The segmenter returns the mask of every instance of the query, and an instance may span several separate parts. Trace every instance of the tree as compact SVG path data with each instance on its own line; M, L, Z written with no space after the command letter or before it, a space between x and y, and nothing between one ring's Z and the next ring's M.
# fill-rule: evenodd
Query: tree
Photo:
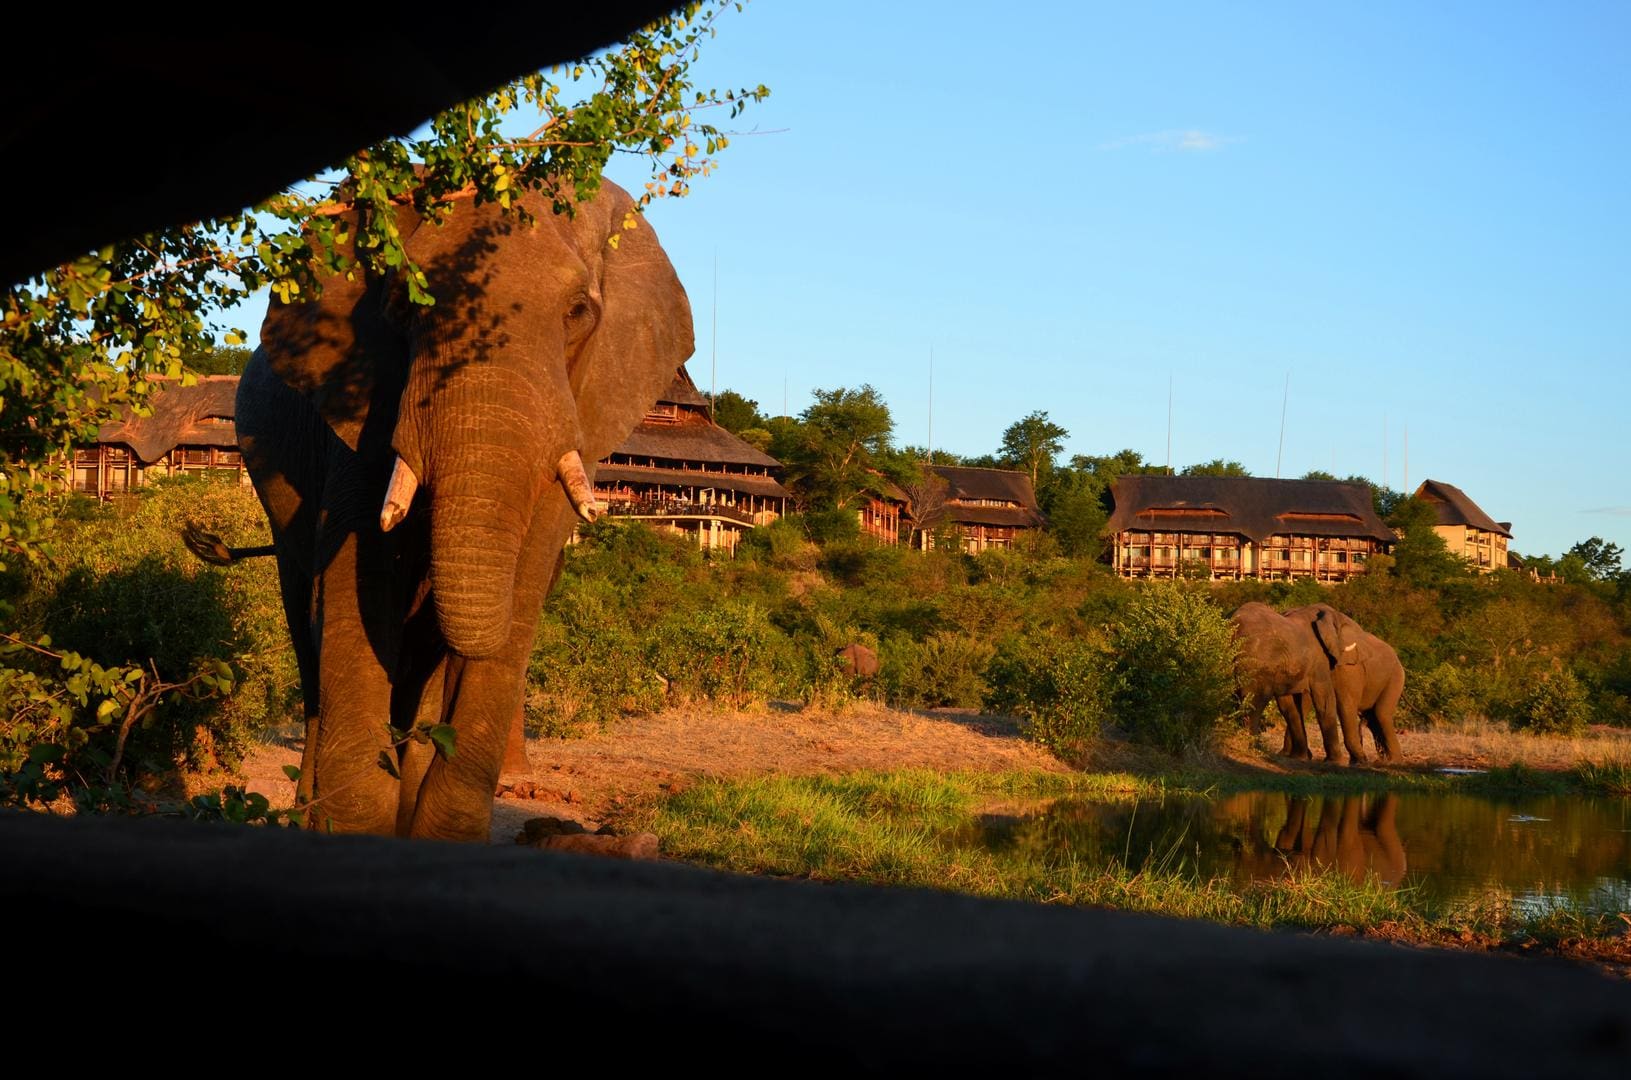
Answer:
M1210 461L1184 467L1179 474L1185 476L1245 477L1252 476L1240 462L1215 458Z
M854 506L861 494L875 485L871 472L891 450L894 425L887 405L874 387L865 384L858 389L812 390L816 401L801 414L797 439L786 458L794 467L794 479L804 487L812 503L824 509L842 509Z
M1437 518L1433 507L1425 501L1413 497L1402 500L1386 523L1401 535L1393 550L1393 573L1413 585L1420 587L1436 586L1446 581L1466 577L1470 572L1468 562L1448 550L1446 542L1434 529Z
M908 538L910 544L915 545L920 534L927 531L941 515L949 488L949 482L932 470L925 462L917 461L906 469L897 469L892 474L897 484L905 493L910 503L909 510L912 533Z
M1582 574L1591 581L1611 580L1621 575L1623 548L1619 545L1594 536L1572 546L1565 555L1564 560L1574 557L1578 558Z
M1033 481L1033 488L1040 489L1045 475L1051 472L1069 434L1066 429L1050 421L1046 411L1035 411L1011 425L1003 433L999 455L1006 464L1027 473Z
M182 358L186 369L200 375L241 375L252 354L251 350L242 346L217 346L212 348L189 353Z
M728 389L720 392L712 398L712 411L714 422L726 430L738 435L750 429L767 430L768 419L760 413L758 402Z

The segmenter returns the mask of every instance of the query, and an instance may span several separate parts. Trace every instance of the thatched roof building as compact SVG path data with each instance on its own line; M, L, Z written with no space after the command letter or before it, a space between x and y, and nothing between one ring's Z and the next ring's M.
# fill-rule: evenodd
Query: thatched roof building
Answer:
M780 482L781 462L713 423L706 400L682 366L671 384L626 440L595 467L596 498L607 505L611 514L645 519L654 525L693 535L704 549L733 551L744 530L768 522L785 513L789 493Z
M183 386L178 380L161 379L149 400L150 416L138 416L127 410L120 418L100 427L95 445L75 451L73 489L102 497L142 485L153 477L186 472L229 472L246 481L238 448L234 420L238 376L200 376L193 386Z
M1341 580L1361 570L1369 555L1387 550L1396 537L1377 515L1367 487L1337 482L1239 477L1134 475L1119 478L1112 486L1114 509L1104 530L1114 539L1111 562L1125 576L1177 576L1181 573L1215 577L1313 577L1319 580Z
M1419 486L1413 496L1431 505L1436 513L1435 531L1444 538L1450 550L1461 555L1482 572L1510 566L1508 544L1511 538L1510 523L1496 522L1458 487L1444 482L1428 479Z
M920 526L924 529L925 546L932 546L932 532L948 525L955 527L965 550L977 552L994 547L1010 547L1019 533L1045 525L1030 478L1024 473L1011 470L958 466L928 465L927 469L946 484L941 505L927 509L918 508Z

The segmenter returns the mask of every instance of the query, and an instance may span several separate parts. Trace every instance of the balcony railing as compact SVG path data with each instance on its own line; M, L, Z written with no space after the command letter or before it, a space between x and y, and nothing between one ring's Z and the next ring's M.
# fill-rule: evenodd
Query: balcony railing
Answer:
M751 527L755 524L753 514L726 505L691 502L680 500L620 500L608 502L607 513L614 516L662 518L714 518L731 521Z

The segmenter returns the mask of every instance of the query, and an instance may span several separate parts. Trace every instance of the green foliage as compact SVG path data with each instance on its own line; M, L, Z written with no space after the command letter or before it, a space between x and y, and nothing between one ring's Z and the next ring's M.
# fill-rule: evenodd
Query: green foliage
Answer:
M903 635L886 639L882 646L880 678L888 700L900 707L915 708L930 707L979 708L987 695L984 673L996 650L988 641L969 633L947 629L933 632L919 642Z
M243 346L217 346L207 349L188 352L181 358L186 369L200 375L241 375L252 354L251 350Z
M1392 553L1394 575L1417 587L1430 587L1469 577L1472 572L1466 561L1448 550L1446 542L1434 529L1436 514L1432 506L1423 500L1412 497L1398 503L1387 523L1402 534Z
M797 428L784 447L774 453L786 463L793 478L802 485L811 504L823 509L853 508L864 493L878 483L872 472L891 451L894 423L888 407L877 390L868 384L856 389L812 390L815 402L801 414Z
M1112 633L1112 711L1119 725L1136 739L1173 751L1208 743L1233 709L1233 669L1236 647L1227 618L1209 600L1203 588L1155 580L1139 590L1128 603Z
M1109 714L1111 677L1109 659L1101 642L1044 632L1005 640L990 665L987 677L991 688L986 701L994 709L1026 719L1030 736L1054 751L1069 752L1098 735Z
M1011 425L1004 431L998 453L1006 465L1029 475L1035 488L1040 489L1044 481L1052 473L1057 456L1063 452L1064 442L1070 433L1061 426L1051 422L1046 411L1035 411Z
M1561 666L1541 673L1522 700L1515 718L1516 725L1541 734L1576 735L1582 732L1590 721L1591 713L1590 703L1580 682L1569 669Z
M1562 561L1565 565L1578 566L1578 571L1574 574L1564 571L1565 579L1576 583L1581 580L1594 581L1603 581L1621 577L1623 548L1619 545L1594 536L1587 540L1573 545L1565 555Z
M1441 662L1435 667L1407 678L1402 704L1410 717L1431 722L1459 722L1479 713L1479 698L1469 678L1462 668L1448 662Z
M1183 476L1246 477L1253 475L1238 461L1215 458L1210 461L1184 467L1179 473Z
M715 423L726 430L739 435L746 431L754 429L765 430L770 420L759 412L759 403L729 389L719 392L712 400L712 414Z

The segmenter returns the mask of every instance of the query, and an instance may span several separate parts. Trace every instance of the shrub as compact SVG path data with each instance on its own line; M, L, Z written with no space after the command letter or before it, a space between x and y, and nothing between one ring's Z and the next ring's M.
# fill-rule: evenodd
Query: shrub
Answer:
M1443 662L1423 673L1408 673L1402 701L1405 709L1412 718L1433 722L1455 722L1464 720L1478 711L1475 695L1462 669L1448 662Z
M573 578L563 582L549 603L540 623L528 666L525 704L527 728L545 736L567 736L580 732L584 725L599 725L623 713L655 710L663 703L663 684L644 656L642 641L617 602L616 592L606 582Z
M990 707L1026 719L1030 736L1054 751L1068 750L1097 735L1108 712L1109 664L1102 646L1092 641L1046 633L1040 635L1009 638L999 648L986 673L990 688L986 701Z
M764 609L748 600L724 600L691 610L674 609L655 629L648 649L657 669L670 680L670 692L687 698L717 700L738 709L765 699L774 691L792 663L791 652L784 637L770 621Z
M880 645L880 678L887 700L898 707L980 707L986 695L985 669L996 651L993 645L981 638L955 631L938 631L919 643L904 635L892 636Z
M1211 741L1223 719L1233 711L1233 667L1236 647L1228 621L1199 588L1159 581L1148 583L1132 598L1112 633L1112 710L1118 724L1135 739L1174 751Z
M1591 719L1591 705L1580 682L1570 670L1564 667L1556 667L1542 673L1533 683L1529 692L1522 700L1515 721L1516 725L1541 734L1576 735L1583 731Z

